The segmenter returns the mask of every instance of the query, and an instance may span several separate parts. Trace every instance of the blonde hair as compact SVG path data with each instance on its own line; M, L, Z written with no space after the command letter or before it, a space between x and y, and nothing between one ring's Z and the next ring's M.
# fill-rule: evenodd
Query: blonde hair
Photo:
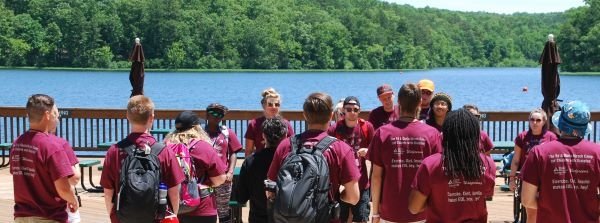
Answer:
M263 91L261 94L262 98L261 103L263 105L265 105L267 101L267 99L271 98L279 100L281 103L281 98L279 93L273 88L268 88L264 90Z
M170 133L165 136L165 142L176 143L182 143L188 145L189 143L192 139L196 139L204 141L208 143L212 143L208 135L202 128L200 125L195 125L191 128L186 130L176 130Z
M154 112L154 104L151 99L145 96L141 95L137 95L130 98L128 102L127 109L127 113L130 119L129 121L135 124L145 124Z
M530 119L532 115L536 113L542 114L541 115L544 122L545 123L546 123L548 118L546 112L541 108L537 108L533 110L532 110L529 115L529 117Z

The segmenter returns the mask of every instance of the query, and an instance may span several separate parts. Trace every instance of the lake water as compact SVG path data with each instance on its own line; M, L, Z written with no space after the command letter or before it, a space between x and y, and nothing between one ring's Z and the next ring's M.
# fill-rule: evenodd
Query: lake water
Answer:
M211 102L219 102L226 105L231 109L260 109L261 90L272 86L281 93L283 98L282 109L287 110L301 110L304 98L311 92L320 91L329 93L335 100L350 95L358 97L364 110L369 110L380 105L376 95L376 87L386 82L393 86L395 93L403 83L418 81L424 77L433 80L436 86L436 92L443 91L452 96L454 109L466 103L473 103L486 111L528 111L541 105L540 68L456 68L398 72L271 72L266 73L252 72L199 73L173 72L146 72L145 93L153 99L159 109L202 109ZM24 106L29 95L37 93L44 93L55 97L59 107L106 108L124 108L130 94L130 87L127 72L54 71L44 70L0 70L0 82L2 86L0 93L0 106ZM566 101L581 100L587 103L593 111L600 111L600 77L586 76L561 76L561 94L558 98ZM527 93L522 91L522 87L528 87Z

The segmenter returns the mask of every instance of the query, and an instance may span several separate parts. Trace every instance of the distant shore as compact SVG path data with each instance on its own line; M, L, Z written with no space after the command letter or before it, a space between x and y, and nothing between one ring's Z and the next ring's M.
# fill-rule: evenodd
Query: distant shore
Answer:
M571 76L600 76L600 72L560 72L560 75Z
M148 72L196 72L203 73L226 72L275 72L279 73L284 72L393 72L416 71L427 70L425 69L366 69L362 70L356 69L156 69L146 68L145 71ZM4 67L0 66L0 69L5 70L51 70L78 71L103 72L128 72L131 70L128 68L119 69L97 68L84 68L62 67Z

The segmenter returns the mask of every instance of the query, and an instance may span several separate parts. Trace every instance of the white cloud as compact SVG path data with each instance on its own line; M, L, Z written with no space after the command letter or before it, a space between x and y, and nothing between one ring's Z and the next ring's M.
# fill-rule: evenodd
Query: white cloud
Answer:
M574 7L583 6L584 4L583 0L505 0L501 1L497 0L422 0L384 0L384 1L402 4L408 4L418 8L429 6L428 7L461 11L481 11L497 13L508 13L508 14L516 12L541 13L548 12L561 12Z

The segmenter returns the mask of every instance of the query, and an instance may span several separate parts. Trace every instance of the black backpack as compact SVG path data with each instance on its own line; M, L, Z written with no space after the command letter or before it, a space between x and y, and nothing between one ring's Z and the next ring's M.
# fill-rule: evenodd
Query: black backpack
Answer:
M330 211L335 203L330 199L329 192L331 184L329 178L329 167L326 159L323 154L336 139L335 137L328 136L320 141L312 148L308 148L300 144L300 134L290 138L291 144L291 152L284 161L278 173L277 180L277 188L275 200L273 205L274 215L274 221L280 223L328 223L332 218Z
M150 147L142 148L138 148L132 143L126 139L116 143L119 149L126 152L127 156L122 162L120 173L120 185L116 200L116 211L118 219L122 223L154 222L159 206L159 188L161 176L160 169L160 163L158 156L166 146L161 143L156 143Z

